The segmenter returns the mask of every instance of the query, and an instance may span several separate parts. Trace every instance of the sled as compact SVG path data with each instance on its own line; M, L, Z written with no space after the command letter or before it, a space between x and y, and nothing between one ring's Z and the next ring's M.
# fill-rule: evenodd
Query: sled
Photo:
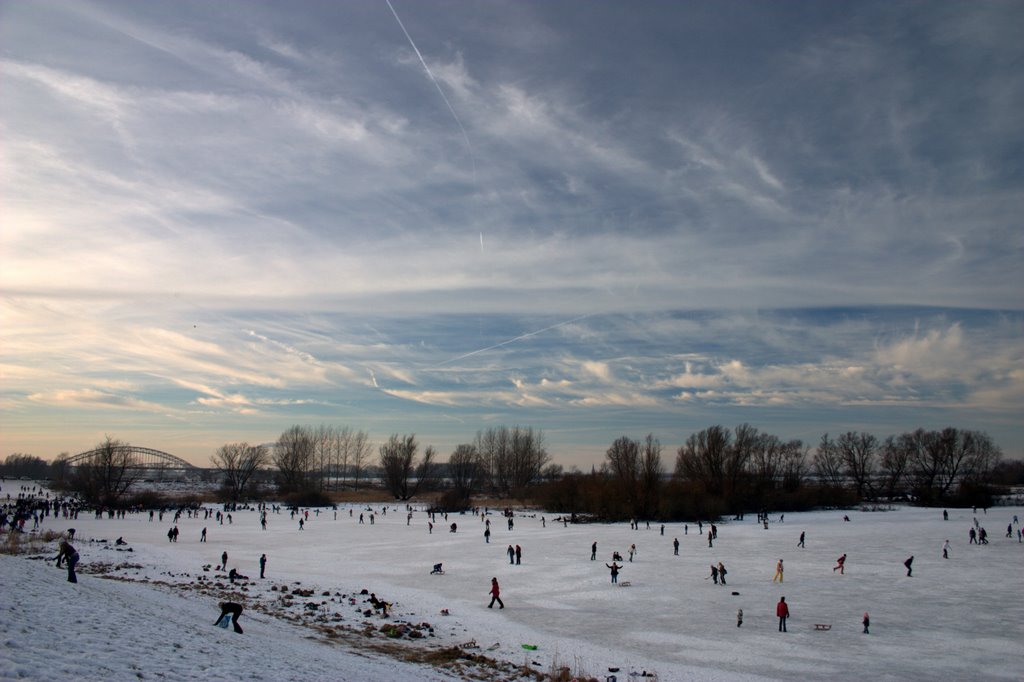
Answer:
M225 629L229 627L232 618L230 614L227 614L221 618L216 624L216 626L220 627Z
M814 626L815 630L820 631L828 631L832 628L831 624L816 623Z
M625 581L621 581L617 583L620 587L628 587L632 585L631 581L627 580Z
M537 645L529 644L521 644L522 648L526 650L531 650L529 651L537 650L538 646Z

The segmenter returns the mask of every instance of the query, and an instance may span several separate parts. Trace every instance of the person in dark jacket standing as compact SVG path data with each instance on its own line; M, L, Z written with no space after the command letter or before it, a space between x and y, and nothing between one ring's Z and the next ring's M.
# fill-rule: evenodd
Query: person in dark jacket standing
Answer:
M786 622L791 613L783 595L778 603L776 609L776 614L779 619L779 632L787 632Z
M597 548L597 543L596 541L592 543L591 552L591 559L592 561L596 560Z
M912 576L912 564L914 558L912 554L907 560L905 560L904 564L907 570L907 576L910 577Z
M500 597L500 588L496 577L492 577L490 594L492 598L488 608L492 608L495 602L499 603L499 608L503 610L504 605Z
M259 560L260 572L260 578L263 579L265 578L265 569L267 561L266 554L262 554Z
M869 634L869 630L870 622L869 616L866 611L863 616L862 625L863 623L863 634Z
M620 567L619 567L614 560L611 565L605 564L610 569L611 581L612 584L617 584L617 579Z

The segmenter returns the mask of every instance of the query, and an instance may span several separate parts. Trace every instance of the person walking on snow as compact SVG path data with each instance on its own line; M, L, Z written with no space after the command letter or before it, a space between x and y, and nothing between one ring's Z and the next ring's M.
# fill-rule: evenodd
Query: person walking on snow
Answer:
M776 614L779 619L779 632L787 632L786 622L791 613L783 595L778 603L776 609Z
M723 563L719 561L718 566L719 577L721 585L725 586L727 584L725 577L727 573Z
M904 564L907 569L907 576L910 577L912 576L912 564L914 558L912 554L907 560L905 560Z
M783 573L784 569L783 564L783 560L779 559L777 563L775 574L772 581L773 583L777 581L781 584L783 581Z
M949 559L949 554L950 544L948 539L946 539L942 547L942 555L944 559Z
M517 544L515 547L515 564L520 566L521 562L521 558L522 554L521 546Z
M797 546L801 548L805 548L805 532L801 532L799 539L798 545Z
M845 553L837 559L837 566L834 567L833 570L834 571L838 569L842 575L844 573L845 563L847 555Z
M716 586L719 582L719 570L717 566L711 563L710 570L711 568L711 573L709 577L713 578L713 582Z
M265 578L265 569L267 561L266 554L262 554L259 560L260 572L260 578L263 579Z
M610 569L611 583L613 584L617 584L617 580L620 567L616 563L613 559L613 563L611 565L605 564Z
M743 611L742 609L738 609L737 616L737 627L741 627L743 622Z
M870 621L869 616L866 611L863 616L862 622L863 626L863 634L869 634L869 629Z
M514 565L514 560L515 552L514 547L510 544L507 549L507 554L509 558L510 565Z
M596 560L597 548L597 543L595 540L592 544L591 551L591 559L592 561Z
M674 538L673 543L674 553L675 557L679 555L679 543L678 538Z
M496 577L492 577L490 593L492 598L488 608L493 608L494 603L497 602L501 610L505 607L500 597L500 588Z

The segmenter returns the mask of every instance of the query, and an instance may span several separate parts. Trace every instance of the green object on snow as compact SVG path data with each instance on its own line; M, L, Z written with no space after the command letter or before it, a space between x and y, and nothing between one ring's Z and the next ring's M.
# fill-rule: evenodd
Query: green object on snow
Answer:
M521 647L527 650L537 650L537 645L527 644L522 644Z

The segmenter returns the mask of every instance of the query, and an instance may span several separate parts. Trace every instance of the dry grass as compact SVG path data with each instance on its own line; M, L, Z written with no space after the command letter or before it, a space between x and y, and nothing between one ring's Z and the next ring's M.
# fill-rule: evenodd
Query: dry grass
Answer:
M10 532L5 535L0 543L0 553L11 555L33 554L42 552L47 546L61 537L60 533L50 530L39 533L30 533Z

